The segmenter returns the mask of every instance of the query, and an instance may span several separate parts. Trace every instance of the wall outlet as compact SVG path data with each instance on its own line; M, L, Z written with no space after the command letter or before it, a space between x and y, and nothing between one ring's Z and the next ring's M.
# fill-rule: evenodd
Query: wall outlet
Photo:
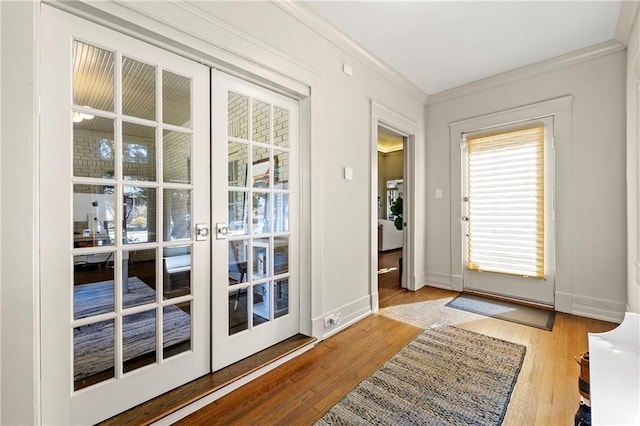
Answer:
M331 327L331 323L332 317L330 316L328 316L324 318L324 327L327 328Z
M325 317L324 320L324 324L325 328L330 328L330 327L339 325L341 321L340 317L340 313L336 313Z

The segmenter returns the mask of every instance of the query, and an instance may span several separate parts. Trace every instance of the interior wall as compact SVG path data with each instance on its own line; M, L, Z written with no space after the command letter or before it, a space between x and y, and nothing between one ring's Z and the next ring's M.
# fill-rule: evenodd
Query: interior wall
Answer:
M0 424L37 424L38 330L38 313L35 308L38 297L36 256L37 248L37 231L36 227L37 205L34 189L37 184L36 153L37 123L37 94L38 84L36 78L37 12L39 8L37 2L4 2L0 3L1 19L0 31L2 43L0 51L1 61L2 112L0 125L1 133L0 195L1 211L0 234L0 257L2 265L0 280L0 317L2 348L0 369L1 387Z
M567 95L573 95L571 138L569 146L556 147L555 169L556 181L556 268L563 267L565 272L562 277L556 277L556 309L585 316L615 321L621 320L626 300L626 195L625 172L625 52L619 51L591 59L475 91L470 90L465 94L428 105L425 112L426 138L427 201L426 206L427 245L425 254L428 281L442 287L451 288L453 281L462 279L462 253L459 239L449 234L459 225L458 213L461 200L452 198L452 193L459 193L459 189L454 190L450 175L451 165L461 159L450 157L450 134L449 123L535 103ZM437 188L444 188L444 197L438 200L434 195Z
M640 80L640 24L638 12L636 12L634 25L628 42L627 57L627 84L626 88L627 106L627 193L628 201L627 210L628 240L627 283L627 305L626 310L631 312L640 313L640 210L639 206L640 198L640 91L638 84Z
M404 151L402 150L386 153L378 152L378 196L381 197L382 206L378 211L378 217L381 218L386 219L387 206L386 193L386 180L388 179L403 178L404 168L403 170Z
M2 317L0 314L0 411L2 407ZM2 138L2 134L0 130L0 188L2 188ZM0 254L0 310L2 306L2 257ZM0 100L3 99L2 94L2 88L4 84L2 80L2 55L0 55ZM2 200L0 196L0 241L2 241ZM0 123L2 123L2 102L0 102ZM0 28L2 21L2 6L0 3ZM0 48L2 48L2 31L0 31ZM2 419L0 415L0 423Z
M158 45L174 46L180 42L193 57L195 49L213 63L219 59L224 69L246 69L256 81L272 81L277 88L293 83L296 90L307 86L312 97L302 102L303 111L311 120L303 126L311 137L307 148L310 166L302 171L313 190L303 196L311 206L302 222L310 224L308 244L311 252L308 277L301 285L312 286L302 294L312 295L310 312L314 335L325 334L323 318L328 313L341 312L344 326L371 311L370 278L370 217L374 202L371 198L371 99L422 126L426 95L400 78L395 78L364 55L353 54L353 48L337 44L304 24L283 6L269 2L105 2L55 3L60 7L77 8L78 13L113 23L114 28L142 34L144 39L157 41ZM0 424L38 424L38 287L38 168L37 106L39 69L36 59L39 43L39 1L31 2L1 2L2 12L2 153L11 152L11 157L2 156L2 193L2 265L13 265L2 269L1 307L2 341L2 402ZM415 145L417 182L424 182L424 145L419 133ZM416 259L424 259L424 238L416 238ZM414 230L419 237L424 233L424 222L418 217ZM344 167L353 167L353 180L344 179ZM353 76L343 74L342 67L346 62L353 68ZM419 193L415 204L424 203Z
M377 216L379 218L385 218L386 207L385 202L386 197L385 196L385 163L384 154L378 151L377 155L378 171L378 188L377 192L379 201L378 205Z
M251 13L247 13L246 5L230 2L218 3L200 3L199 7L241 31L250 34L312 68L320 76L321 82L312 86L312 96L319 95L320 101L312 107L311 126L320 125L320 134L312 135L311 145L321 145L321 151L312 160L312 167L318 167L310 179L322 180L322 191L316 195L322 211L316 216L320 240L313 241L321 259L320 273L312 285L321 287L321 300L314 300L314 321L329 313L340 312L345 323L368 310L370 289L368 272L369 264L370 227L367 219L374 202L369 195L371 166L366 159L370 156L371 98L422 125L423 94L418 91L408 93L406 89L385 78L378 71L316 33L272 3L262 2L251 3ZM347 62L353 69L353 76L344 75L341 67ZM353 168L353 180L345 180L344 167ZM422 141L417 141L417 155L420 160L424 153ZM419 168L418 181L424 181L423 168ZM421 248L416 248L416 258L423 258Z

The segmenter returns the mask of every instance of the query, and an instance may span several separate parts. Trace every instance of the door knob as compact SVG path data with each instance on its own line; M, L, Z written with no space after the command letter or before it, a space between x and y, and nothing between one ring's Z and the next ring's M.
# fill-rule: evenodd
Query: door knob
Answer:
M209 225L207 224L196 224L196 241L207 241L209 236Z
M226 239L229 231L228 226L226 223L217 223L216 226L216 239Z

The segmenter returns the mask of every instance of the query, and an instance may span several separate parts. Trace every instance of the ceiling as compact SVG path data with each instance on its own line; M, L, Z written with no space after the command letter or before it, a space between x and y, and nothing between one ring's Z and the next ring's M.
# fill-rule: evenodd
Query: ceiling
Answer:
M594 1L383 1L313 1L304 3L344 34L401 74L427 94L434 94L501 73L614 39L620 6L620 0Z

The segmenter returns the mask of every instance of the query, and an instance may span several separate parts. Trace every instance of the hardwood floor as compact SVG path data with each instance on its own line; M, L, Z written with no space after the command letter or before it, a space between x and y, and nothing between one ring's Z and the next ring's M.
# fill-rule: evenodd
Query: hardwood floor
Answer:
M385 301L397 293L401 289L400 285L399 268L399 260L402 255L402 249L384 252L378 256L378 282L379 302L382 307Z
M321 342L313 349L187 417L178 423L182 425L308 425L312 424L360 382L423 331L417 327L376 314L371 315L339 333ZM504 425L572 425L579 400L577 382L579 368L573 357L587 349L587 333L608 331L618 325L610 323L558 313L553 331L546 331L491 318L455 325L466 329L525 345L527 353L505 417ZM400 305L452 297L458 293L432 288L424 288L414 293L400 289L396 269L379 275L380 307ZM380 269L397 267L398 251L383 255L379 261Z
M265 366L296 351L305 346L313 343L316 339L299 334L256 354L220 370L206 375L155 398L99 423L100 426L121 425L148 425L198 400L203 398L245 376L252 373Z

